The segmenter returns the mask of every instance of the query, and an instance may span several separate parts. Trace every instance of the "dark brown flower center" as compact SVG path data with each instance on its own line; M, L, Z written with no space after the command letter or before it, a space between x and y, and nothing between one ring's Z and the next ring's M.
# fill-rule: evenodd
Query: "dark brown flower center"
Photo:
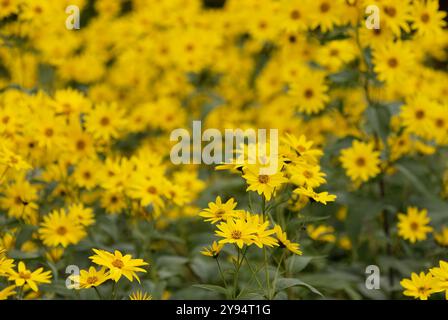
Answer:
M258 180L260 183L265 184L269 182L269 176L267 175L259 175Z
M66 227L62 226L61 226L57 228L56 231L57 234L63 236L67 233L67 231Z
M120 269L123 268L124 264L121 260L117 259L115 259L112 263L113 266Z
M398 60L395 58L390 58L388 61L388 65L392 68L396 68L398 65Z
M395 17L397 13L397 11L395 7L390 6L386 6L384 9L384 11L387 15L391 17Z
M361 157L357 158L356 162L357 166L362 167L366 165L366 161L364 157Z
M104 126L108 126L110 123L110 119L107 117L102 117L100 121L101 125Z
M232 239L240 239L242 235L241 231L237 230L235 230L231 232L231 235Z
M430 20L430 15L427 13L423 13L421 16L421 21L424 23L428 23Z
M314 95L314 93L312 89L306 89L304 93L305 98L309 99L313 97Z
M97 282L98 280L99 279L95 276L91 276L93 277L88 277L86 280L87 283L89 284L93 284Z
M300 19L301 15L299 11L297 10L293 10L290 15L290 16L292 20L296 20Z
M415 117L418 119L423 119L425 116L425 112L422 110L417 110L415 113Z
M327 2L323 2L320 6L320 11L323 13L325 13L329 11L330 9L330 4Z

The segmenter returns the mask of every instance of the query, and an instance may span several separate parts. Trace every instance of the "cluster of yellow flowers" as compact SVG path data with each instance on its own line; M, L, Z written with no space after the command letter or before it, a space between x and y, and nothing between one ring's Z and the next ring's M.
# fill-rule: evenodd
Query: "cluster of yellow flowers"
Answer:
M267 286L264 298L275 298L277 278L297 275L288 269L299 256L328 254L330 265L337 249L356 260L366 238L396 235L415 244L432 232L439 247L448 247L448 229L446 216L430 217L448 196L448 170L445 159L448 142L448 74L443 68L448 58L448 34L445 16L435 0L226 0L220 8L211 8L202 0L63 0L59 1L11 0L0 2L0 276L16 284L4 287L0 281L0 297L38 298L27 291L40 292L37 285L50 283L51 274L60 273L78 253L85 255L93 248L118 248L144 259L94 249L93 263L102 267L83 269L78 278L81 289L95 288L108 280L118 281L122 275L132 282L147 260L157 270L145 276L147 281L167 281L169 290L179 290L182 285L158 275L157 255L195 256L203 245L213 243L201 253L215 258L220 270L219 254L225 250L235 267L231 292L227 273L220 273L228 298L238 298L244 293L237 281L239 272L248 267L261 290ZM205 128L278 129L280 140L275 155L250 151L270 150L269 142L250 144L236 151L237 158L249 161L218 164L215 170L204 165L175 166L170 160L170 132L177 128L190 128L191 121L201 119ZM66 29L66 6L75 5L81 9L81 29ZM365 9L370 4L380 8L380 29L367 29ZM212 224L215 238L196 237L203 226L193 225L199 216ZM185 274L178 271L187 284L211 280L190 270L189 260ZM264 160L274 157L278 165L274 174L262 174ZM144 290L133 293L131 299L150 298ZM431 176L429 192L418 179ZM364 228L361 211L373 212ZM376 255L383 243L366 245ZM265 284L258 279L257 272L264 268L266 275ZM264 259L255 252L247 248L261 247ZM431 285L417 296L428 297ZM47 263L52 267L52 272L40 268ZM253 272L254 263L265 264ZM27 262L27 255L40 260ZM408 207L407 214L395 214ZM294 288L286 296L295 297ZM300 236L303 228L309 237Z

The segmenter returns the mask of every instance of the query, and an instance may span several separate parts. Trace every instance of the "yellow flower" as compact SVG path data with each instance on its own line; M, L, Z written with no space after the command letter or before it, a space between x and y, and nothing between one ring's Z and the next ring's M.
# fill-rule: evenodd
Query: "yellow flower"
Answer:
M13 290L17 287L14 285L12 285L7 287L2 290L0 290L0 300L6 300L8 297L16 294L16 291Z
M77 203L79 204L73 204L69 206L68 210L68 214L69 218L70 218L77 222L81 225L85 227L89 226L95 223L95 220L93 210L90 208L85 208L83 204L81 203Z
M381 24L384 20L386 24L392 31L396 36L400 36L402 28L405 32L410 32L410 28L408 22L411 20L410 11L411 8L409 0L393 0L381 1L377 0L379 7L380 5L381 20Z
M439 245L444 247L448 247L448 227L444 226L443 226L441 231L438 233L434 232L434 237L436 241Z
M448 262L447 262L440 260L439 263L439 267L432 268L431 267L430 272L433 276L435 280L435 289L438 291L445 291L445 299L448 300Z
M373 52L374 71L377 73L378 79L389 84L400 83L398 82L406 80L415 64L414 56L409 45L399 41L400 42L389 42L375 48Z
M23 170L27 170L32 168L30 164L23 160L21 156L16 154L4 146L0 144L0 164L5 165L7 169L8 168L11 168L18 171ZM0 182L2 181L4 174L3 172L0 178Z
M9 216L12 217L26 219L33 215L36 211L38 207L36 201L39 197L38 196L36 187L24 179L20 179L9 185L5 188L4 193L4 197L0 197L0 205L3 209L7 210Z
M427 300L430 295L435 292L434 287L434 279L431 273L426 274L423 272L421 272L420 275L413 273L411 275L411 279L404 279L400 282L401 286L405 289L403 293L404 295L413 297L417 299L423 300Z
M400 117L402 118L403 124L406 128L408 132L413 133L422 137L426 138L430 134L431 128L431 119L432 111L436 109L436 103L427 97L422 95L417 95L417 96L407 99L406 104L401 107Z
M315 71L304 70L300 73L295 81L290 83L288 93L291 97L291 100L295 106L297 106L298 111L308 114L316 113L324 109L327 103L330 99L327 93L328 87L325 83L325 74Z
M80 289L87 289L92 287L96 287L100 285L109 279L109 274L104 266L98 270L94 267L91 266L88 270L80 270L79 276L75 275L71 276L71 280L78 284Z
M38 284L43 283L51 283L51 271L42 271L45 269L40 268L32 272L26 268L26 266L23 262L19 262L18 266L18 270L17 272L13 270L10 274L8 280L15 281L16 286L21 286L28 285L33 291L38 292Z
M89 257L94 263L98 265L107 267L109 270L110 278L116 282L123 276L132 282L134 278L139 282L141 281L135 272L147 272L140 266L145 266L149 264L141 259L132 259L132 256L128 254L123 256L117 249L113 254L104 250L92 249L96 255Z
M245 218L247 222L252 224L255 227L256 231L254 240L254 244L261 248L264 246L272 247L274 246L278 246L277 240L271 236L276 232L272 229L266 230L269 226L269 221L263 221L263 217L258 214L251 214L248 212L246 212L246 216Z
M202 255L211 257L216 258L218 257L221 251L221 250L224 246L223 244L219 244L215 241L214 241L211 246L207 247L204 248L203 251L200 252Z
M301 165L300 164L296 165L288 166L288 172L290 175L290 181L295 184L299 186L307 186L311 188L316 188L326 182L325 177L325 173L321 172L320 166L316 165L317 166L307 165Z
M329 194L327 191L322 192L318 193L316 192L312 189L308 187L307 188L301 187L297 188L293 192L302 196L305 196L309 198L312 198L314 201L322 203L326 205L328 203L326 202L331 202L335 201L336 197L336 195Z
M152 300L152 296L145 292L139 290L134 292L129 295L130 300Z
M205 221L209 221L213 224L221 221L225 221L229 218L237 216L234 210L237 204L232 197L226 203L222 203L220 196L217 196L215 202L209 202L208 207L202 211L199 215L202 217L206 218Z
M319 241L334 243L336 240L336 238L334 234L335 229L331 226L322 225L316 226L312 225L308 225L307 228L307 232L310 238L314 240Z
M216 227L220 230L217 230L215 234L225 239L219 240L219 244L234 243L241 249L245 245L251 245L255 239L255 235L257 231L256 227L251 223L239 218L238 219L230 218L226 222L222 222Z
M380 160L379 158L380 154L378 151L374 151L374 146L370 143L365 143L354 140L351 148L343 149L341 152L340 160L344 169L346 170L346 174L350 177L352 181L362 181L364 182L376 176L380 171Z
M95 106L88 114L86 118L86 125L87 131L93 134L96 139L101 139L107 141L114 138L118 138L120 132L123 128L125 124L125 120L124 112L123 108L120 108L115 104L108 105L103 103Z
M277 239L281 248L285 248L293 253L298 255L302 255L303 254L301 250L300 249L300 245L297 243L291 242L288 238L287 240L287 236L286 232L283 232L283 231L279 225L274 225L274 230L276 234Z
M420 211L415 207L408 207L407 214L399 213L398 216L399 221L397 225L398 229L398 235L402 237L403 239L408 240L412 243L419 241L425 240L427 238L427 234L433 231L432 227L428 226L430 219L428 216L428 213L426 209Z
M412 28L417 31L417 35L422 36L426 35L431 36L436 36L442 33L443 29L446 25L444 19L446 16L446 12L439 11L439 4L437 0L428 0L424 1L414 1L413 5L412 20Z
M77 221L73 219L70 215L66 213L64 209L60 210L55 210L43 218L43 221L39 227L38 232L45 245L52 247L55 247L59 245L66 247L70 244L76 244L87 235L83 226Z
M282 172L278 170L276 173L269 175L265 174L261 174L261 167L257 165L248 166L243 169L244 174L243 177L249 185L245 191L254 191L263 196L269 201L274 194L283 184L289 181L284 177Z

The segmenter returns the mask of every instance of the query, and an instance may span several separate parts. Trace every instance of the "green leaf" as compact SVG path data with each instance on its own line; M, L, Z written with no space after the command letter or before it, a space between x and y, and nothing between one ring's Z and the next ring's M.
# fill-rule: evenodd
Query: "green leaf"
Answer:
M287 259L287 263L289 271L297 273L301 271L306 268L306 267L313 258L314 257L306 256L300 256L294 255Z
M435 198L434 195L429 192L427 187L410 171L405 167L403 165L397 164L395 166L399 172L403 174L405 178L409 180L416 189L423 195L429 199L434 198Z
M322 293L312 286L296 278L281 278L277 280L276 285L276 293L289 288L297 286L301 286L305 287L311 291L312 292L322 297L324 297Z

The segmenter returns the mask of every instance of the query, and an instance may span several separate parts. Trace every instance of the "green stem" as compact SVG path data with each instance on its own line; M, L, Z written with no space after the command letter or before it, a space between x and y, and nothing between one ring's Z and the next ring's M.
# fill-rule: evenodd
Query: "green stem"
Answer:
M220 273L220 275L226 289L227 289L227 283L226 281L223 273L222 270L219 260L219 259L217 256L216 259L215 258L218 268L218 269Z
M265 247L263 247L264 258L265 272L266 279L267 291L267 299L271 300L271 298L270 279L268 266L267 259L268 261L267 255L267 251Z

